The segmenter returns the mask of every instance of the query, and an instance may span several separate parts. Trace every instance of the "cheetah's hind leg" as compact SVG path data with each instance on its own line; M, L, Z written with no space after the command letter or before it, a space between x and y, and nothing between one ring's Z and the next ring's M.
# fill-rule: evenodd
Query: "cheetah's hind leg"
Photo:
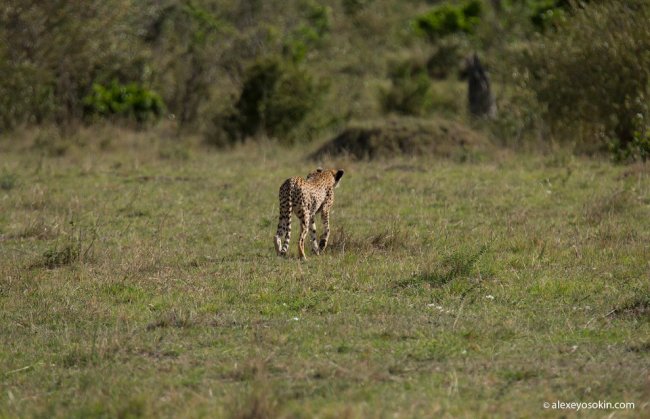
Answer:
M274 243L277 255L280 256L282 255L281 250L282 242L280 234L280 232L277 232L274 238Z
M319 245L316 234L316 230L315 213L312 213L310 220L309 227L310 237L312 245L312 250L315 255L319 255L320 251Z
M300 259L304 261L307 259L305 254L304 247L305 241L308 231L308 229L310 224L309 213L304 213L300 212L299 217L301 224L301 228L299 240L299 255Z

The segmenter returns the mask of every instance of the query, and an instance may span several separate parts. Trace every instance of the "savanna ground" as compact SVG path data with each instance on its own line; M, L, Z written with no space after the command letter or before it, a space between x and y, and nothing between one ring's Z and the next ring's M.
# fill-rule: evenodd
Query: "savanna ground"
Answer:
M331 245L323 255L300 262L296 257L296 226L289 260L275 256L272 243L277 221L277 189L286 177L305 174L318 164L305 158L312 149L245 145L230 151L208 151L142 135L115 145L104 133L91 145L50 150L5 147L0 157L0 412L2 417L160 417L292 417L573 416L576 412L543 410L543 402L635 402L634 410L591 410L590 415L648 416L650 333L650 172L647 165L624 166L560 153L542 155L506 152L463 159L396 158L372 161L330 159L323 165L346 168L333 211Z

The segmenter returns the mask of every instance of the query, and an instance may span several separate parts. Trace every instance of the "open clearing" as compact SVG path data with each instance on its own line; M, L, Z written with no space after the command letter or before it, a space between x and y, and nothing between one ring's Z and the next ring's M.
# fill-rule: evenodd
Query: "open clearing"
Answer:
M7 150L0 157L0 416L85 417L103 416L244 417L377 417L574 415L572 411L543 410L543 402L635 402L635 410L591 411L599 415L646 416L650 408L650 172L647 166L623 166L561 155L546 156L508 155L467 161L413 158L366 161L338 160L325 165L346 168L333 211L331 248L302 264L296 257L296 219L289 260L275 257L272 241L277 221L277 190L286 177L305 174L317 164L306 159L309 150L246 146L220 153L156 142L93 155L73 151L59 157Z

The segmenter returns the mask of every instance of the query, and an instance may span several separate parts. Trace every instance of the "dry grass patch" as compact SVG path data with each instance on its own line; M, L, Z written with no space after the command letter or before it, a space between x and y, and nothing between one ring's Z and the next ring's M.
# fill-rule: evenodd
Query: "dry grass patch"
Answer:
M331 237L331 242L329 246L332 250L340 252L354 252L393 251L406 250L415 246L414 240L411 235L397 224L393 224L389 228L381 230L377 232L364 235L359 235L352 233L344 227L336 227L333 231Z
M196 327L204 323L206 323L204 319L195 312L190 310L177 310L175 309L162 314L157 320L150 323L146 326L147 331L151 331L160 328L189 328Z
M642 293L627 300L614 309L613 314L620 318L625 318L641 320L650 320L650 294L646 293Z
M589 202L585 204L584 211L584 215L587 222L591 224L598 224L609 216L619 214L624 212L629 208L635 204L629 192L625 190L617 190L607 194L595 197Z
M267 384L261 384L257 383L246 399L240 400L235 404L235 408L230 412L230 419L273 419L279 417L280 408L278 399L272 393Z
M56 238L60 235L60 224L47 219L47 217L41 216L36 216L34 217L30 217L23 222L13 226L12 230L3 236L6 239L27 239L48 240Z
M484 245L475 251L465 249L461 249L453 252L428 268L416 273L410 278L398 282L397 285L403 287L422 284L427 284L432 287L441 287L459 278L468 276L474 269L476 265L484 254L488 251L488 247Z

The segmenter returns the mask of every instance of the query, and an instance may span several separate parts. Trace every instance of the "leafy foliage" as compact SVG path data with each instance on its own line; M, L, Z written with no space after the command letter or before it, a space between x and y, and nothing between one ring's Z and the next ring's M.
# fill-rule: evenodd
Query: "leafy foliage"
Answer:
M530 19L533 24L538 30L542 31L551 26L553 26L566 17L566 12L570 7L570 0L536 0L530 5L531 10Z
M463 5L455 6L446 3L435 7L428 12L416 18L415 25L418 32L432 40L456 33L463 33L472 34L479 23L482 12L482 4L480 0L471 0Z
M239 97L232 111L225 115L218 115L215 120L216 132L211 132L207 141L219 145L223 145L239 141L259 134L263 134L291 142L289 134L299 126L316 106L328 86L320 83L308 72L296 64L284 61L277 57L264 58L251 66L247 72ZM219 133L221 127L225 131Z
M146 46L152 50L152 66L162 70L153 74L156 82L156 90L160 92L171 112L175 114L181 126L192 126L199 117L201 105L211 100L211 85L214 81L216 72L229 61L220 57L223 53L222 42L223 34L234 33L230 25L219 18L217 13L218 5L208 1L193 1L191 2L173 2L153 8L154 12L145 38L147 42Z
M84 98L84 113L89 116L109 117L116 116L133 119L139 123L141 123L159 118L162 114L164 109L164 105L161 98L158 94L135 83L131 83L126 85L122 85L114 81L108 87L98 84L94 84L92 88L92 93Z
M87 95L93 82L100 82L116 78L123 80L141 80L143 73L143 52L132 19L140 15L143 6L133 0L90 0L80 4L59 0L44 2L33 0L7 0L0 7L0 128L10 128L18 124L49 122L65 123L82 115L82 98Z
M16 174L4 171L0 173L0 190L7 191L11 190L12 189L16 186L17 182L17 175L14 175Z
M385 112L393 112L410 115L419 115L425 113L429 108L431 104L431 94L430 89L431 83L425 66L411 60L395 62L390 65L388 77L391 79L391 87L381 92L381 99L382 107Z
M623 3L609 2L578 9L571 20L559 26L556 32L548 34L532 45L520 59L520 67L524 71L518 75L525 88L531 89L545 109L544 115L547 122L558 132L570 128L583 141L592 143L600 139L607 141L613 149L623 151L637 144L643 144L644 139L639 139L647 130L650 111L650 28L647 24L650 18L650 6L641 0Z
M306 57L308 51L320 45L330 30L331 24L331 8L319 4L315 2L308 2L304 5L306 16L306 22L301 24L295 29L291 33L284 42L283 49L283 53L296 63L302 62Z
M181 124L190 124L198 118L200 106L210 99L210 86L219 63L221 45L216 38L231 28L220 20L215 10L218 6L214 2L199 0L190 2L174 0L166 2L139 2L132 0L91 0L79 5L61 0L45 2L33 0L7 0L0 8L0 127L9 128L21 124L52 122L61 123L77 120L87 113L85 97L95 94L93 84L107 85L111 80L154 86Z
M143 98L144 109L107 96L113 80L125 89L132 83L152 89L175 118L169 129L198 132L213 129L209 136L212 142L230 143L261 134L292 142L300 136L311 138L329 128L341 129L349 121L375 119L386 113L459 115L465 99L464 85L453 80L461 60L473 51L485 58L501 113L500 120L481 127L489 130L504 144L546 140L551 132L555 138L578 138L614 151L620 159L642 158L647 148L648 116L646 37L642 23L647 17L647 2L595 2L587 0L480 0L434 1L364 0L299 0L291 1L173 0L140 2L133 0L90 0L78 5L67 1L7 0L0 5L0 129L4 132L27 124L66 126L92 114L96 119L110 116L115 123L156 119L158 102ZM395 63L385 72L386 60L396 57L419 57L399 69ZM331 95L325 95L323 79L331 80ZM277 66L261 65L270 56ZM516 61L507 58L528 50ZM386 87L377 101L378 86ZM56 155L64 148L50 147ZM610 18L584 17L599 14Z
M347 15L354 15L358 13L375 0L341 0L341 4L343 8L344 13Z
M650 157L650 125L647 121L648 115L644 115L639 112L634 118L633 125L634 127L631 138L628 144L622 144L620 139L615 139L610 142L610 150L614 155L616 159L621 161L630 160L638 160L647 161Z
M431 78L438 79L444 79L448 77L459 70L460 64L469 51L463 40L458 37L449 37L437 42L435 48L426 63L428 73Z

